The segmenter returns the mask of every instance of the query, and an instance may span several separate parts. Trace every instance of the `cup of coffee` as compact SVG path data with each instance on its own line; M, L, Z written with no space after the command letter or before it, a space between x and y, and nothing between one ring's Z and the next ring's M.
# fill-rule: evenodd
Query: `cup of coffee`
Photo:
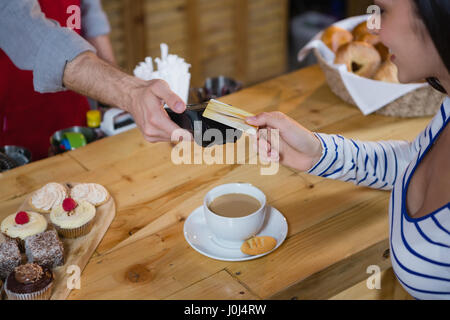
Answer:
M242 244L242 242L257 234L263 225L266 214L266 195L259 189L250 184L244 183L231 183L218 186L209 191L204 198L203 204L204 214L207 226L213 234L213 240L224 247L235 248L239 248Z

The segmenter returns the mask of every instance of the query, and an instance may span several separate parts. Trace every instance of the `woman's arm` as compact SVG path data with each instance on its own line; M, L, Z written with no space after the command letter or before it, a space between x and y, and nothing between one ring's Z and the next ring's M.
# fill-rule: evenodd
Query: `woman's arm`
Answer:
M315 133L321 142L323 150L321 158L307 173L327 178L340 180L353 183L360 186L364 186L379 189L389 190L393 188L397 178L405 169L412 159L414 152L415 144L405 141L388 141L366 142L345 138L340 135L332 135L320 133Z
M327 178L341 180L368 187L387 190L392 188L397 178L411 161L414 154L419 149L419 137L412 143L405 141L388 141L368 142L356 141L337 135L311 132L292 119L280 112L272 112L268 113L262 113L253 118L246 118L248 123L259 126L263 129L279 130L279 141L275 142L268 141L271 136L262 130L258 131L257 140L253 142L261 157L267 161L277 161L286 166L311 174Z

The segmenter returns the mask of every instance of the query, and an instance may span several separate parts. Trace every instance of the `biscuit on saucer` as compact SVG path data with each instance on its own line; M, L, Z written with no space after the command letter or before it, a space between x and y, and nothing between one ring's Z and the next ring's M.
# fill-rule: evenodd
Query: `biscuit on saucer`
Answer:
M245 254L252 255L258 255L262 254L271 250L276 246L277 242L275 238L268 236L256 236L258 237L253 237L247 240L243 243L241 247L241 251Z

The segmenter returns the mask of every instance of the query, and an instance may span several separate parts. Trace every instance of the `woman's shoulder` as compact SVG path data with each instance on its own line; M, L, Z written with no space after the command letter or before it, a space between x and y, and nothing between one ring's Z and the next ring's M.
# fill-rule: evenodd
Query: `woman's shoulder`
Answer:
M450 98L449 96L445 96L447 97L445 98L441 107L441 108L449 110L450 106Z
M425 147L433 142L433 140L443 128L448 121L450 117L450 97L447 96L444 100L441 106L428 124L423 131L419 133L419 134L413 142L412 145L415 151L419 153L419 150L425 150Z
M444 100L441 106L436 114L433 118L428 127L428 130L430 134L434 135L444 127L448 121L450 117L450 98L448 95Z

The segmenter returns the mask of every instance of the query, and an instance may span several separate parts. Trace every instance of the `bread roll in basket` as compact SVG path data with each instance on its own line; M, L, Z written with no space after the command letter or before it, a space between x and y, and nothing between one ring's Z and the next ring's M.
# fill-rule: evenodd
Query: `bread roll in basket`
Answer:
M446 96L425 83L413 84L409 84L389 83L361 77L347 70L345 65L336 65L334 62L336 55L335 45L331 46L328 42L328 47L322 40L323 31L315 36L313 40L300 51L298 59L303 60L311 49L312 49L325 76L328 84L332 92L349 104L359 107L364 114L374 113L388 116L401 117L412 117L433 116L439 109ZM355 28L368 19L370 15L354 17L337 22L333 25L352 32ZM333 51L328 48L333 47Z

